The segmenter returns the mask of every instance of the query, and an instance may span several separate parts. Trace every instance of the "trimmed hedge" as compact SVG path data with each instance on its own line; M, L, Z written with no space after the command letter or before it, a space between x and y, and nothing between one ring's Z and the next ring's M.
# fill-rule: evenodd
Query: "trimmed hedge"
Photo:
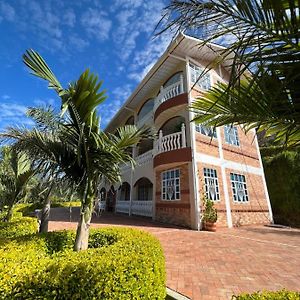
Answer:
M37 209L42 209L42 204L40 203L20 203L15 206L14 211L19 212L20 212L25 216L27 216L31 214ZM73 201L71 202L55 202L51 203L51 208L62 207L79 207L81 206L81 202L79 201Z
M244 294L237 296L233 296L232 299L237 300L300 300L300 293L298 292L294 292L283 290L279 291L273 292L272 291L258 292L256 292L252 294Z
M269 150L273 148L266 148L262 151L265 174L275 223L291 226L300 227L300 156L300 152L292 151L286 151L278 153Z
M0 299L110 299L165 299L165 272L163 252L158 240L146 232L127 228L106 228L104 229L91 230L89 242L90 248L86 251L76 252L72 251L75 235L75 231L66 231L52 232L42 235L33 234L21 236L14 231L6 241L0 244ZM13 220L15 227L22 227L20 220ZM4 236L0 228L0 236Z

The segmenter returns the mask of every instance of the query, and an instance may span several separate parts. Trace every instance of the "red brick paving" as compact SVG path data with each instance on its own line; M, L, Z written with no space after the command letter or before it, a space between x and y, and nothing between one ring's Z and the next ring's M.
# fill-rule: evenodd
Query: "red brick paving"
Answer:
M300 290L300 230L290 229L281 229L259 226L243 227L236 229L223 229L213 233L202 231L198 232L151 222L146 219L104 214L103 216L93 219L92 227L101 227L111 225L136 227L151 232L159 239L163 247L166 258L167 286L195 300L200 299L208 300L213 299L230 299L233 293L250 292L258 290L276 290L284 288L294 290ZM64 222L70 218L66 209L53 209L51 219L50 230L75 229L78 211L73 212L72 222Z

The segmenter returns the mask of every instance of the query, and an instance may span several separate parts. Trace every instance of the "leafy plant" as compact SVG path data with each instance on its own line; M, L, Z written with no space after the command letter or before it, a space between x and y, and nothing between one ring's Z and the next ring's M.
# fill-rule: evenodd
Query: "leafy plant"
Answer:
M209 42L220 42L229 40L227 49L219 46L219 50L213 50L216 58L206 66L207 70L200 74L199 78L208 71L222 64L228 69L230 78L228 84L220 83L200 97L192 104L191 108L196 114L195 121L213 126L221 126L225 124L241 124L247 130L254 128L265 132L267 136L271 136L275 141L290 147L300 147L300 108L299 104L300 84L300 34L299 1L259 0L172 0L166 9L163 20L161 32L172 28L177 32L188 31L202 39L199 43L199 51L205 46L211 47Z
M208 222L215 223L217 220L217 211L215 207L214 208L214 203L213 201L206 198L205 199L204 203L203 220L204 222Z
M38 125L32 129L9 128L6 133L2 134L2 138L16 141L16 145L20 150L24 151L34 159L45 172L49 171L59 178L64 178L76 186L81 198L81 206L80 219L78 223L76 239L74 247L76 251L87 249L90 223L93 210L93 203L96 196L99 182L103 179L113 182L119 181L121 177L120 164L129 162L134 166L134 162L127 149L140 142L142 138L148 136L148 129L144 128L139 129L132 125L117 129L115 134L107 134L100 130L100 120L96 109L106 98L105 91L100 89L103 81L98 82L98 77L87 70L81 74L78 80L69 84L67 88L63 88L42 57L35 51L29 49L23 57L23 61L30 69L34 75L47 81L49 87L55 91L61 100L61 119L49 112L46 117L37 112L33 112L39 121ZM44 130L44 127L54 126L56 123L56 130Z
M298 292L288 291L284 289L280 291L271 291L257 292L250 294L242 294L237 296L233 295L232 300L300 300L300 293Z

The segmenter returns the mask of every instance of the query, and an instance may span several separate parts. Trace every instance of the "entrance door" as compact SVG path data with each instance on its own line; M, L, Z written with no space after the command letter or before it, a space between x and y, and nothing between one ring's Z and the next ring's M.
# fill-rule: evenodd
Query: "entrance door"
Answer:
M111 186L110 190L108 192L107 197L107 201L106 205L107 207L107 211L112 212L116 211L115 210L116 198L116 192L113 186Z

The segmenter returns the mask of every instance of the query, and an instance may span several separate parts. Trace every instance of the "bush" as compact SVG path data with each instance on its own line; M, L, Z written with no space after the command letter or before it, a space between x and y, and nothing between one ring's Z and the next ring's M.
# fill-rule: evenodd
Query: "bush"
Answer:
M275 154L269 153L264 150L263 153L265 153L263 157L264 167L267 184L275 223L291 226L300 227L300 184L300 152L292 151L286 151Z
M294 292L283 290L279 291L273 292L268 291L262 292L258 292L251 294L244 294L237 296L233 296L232 299L237 300L300 300L300 293L298 292Z
M145 232L134 229L122 228L106 228L91 231L89 242L91 248L86 251L76 252L72 251L76 232L70 231L51 232L43 235L12 236L4 245L0 245L0 299L165 299L165 273L163 252L157 239ZM16 228L23 225L15 223Z
M0 240L6 239L5 240L14 238L22 236L29 235L37 233L38 228L38 224L37 219L33 218L25 217L16 217L14 216L12 220L9 222L0 222Z

